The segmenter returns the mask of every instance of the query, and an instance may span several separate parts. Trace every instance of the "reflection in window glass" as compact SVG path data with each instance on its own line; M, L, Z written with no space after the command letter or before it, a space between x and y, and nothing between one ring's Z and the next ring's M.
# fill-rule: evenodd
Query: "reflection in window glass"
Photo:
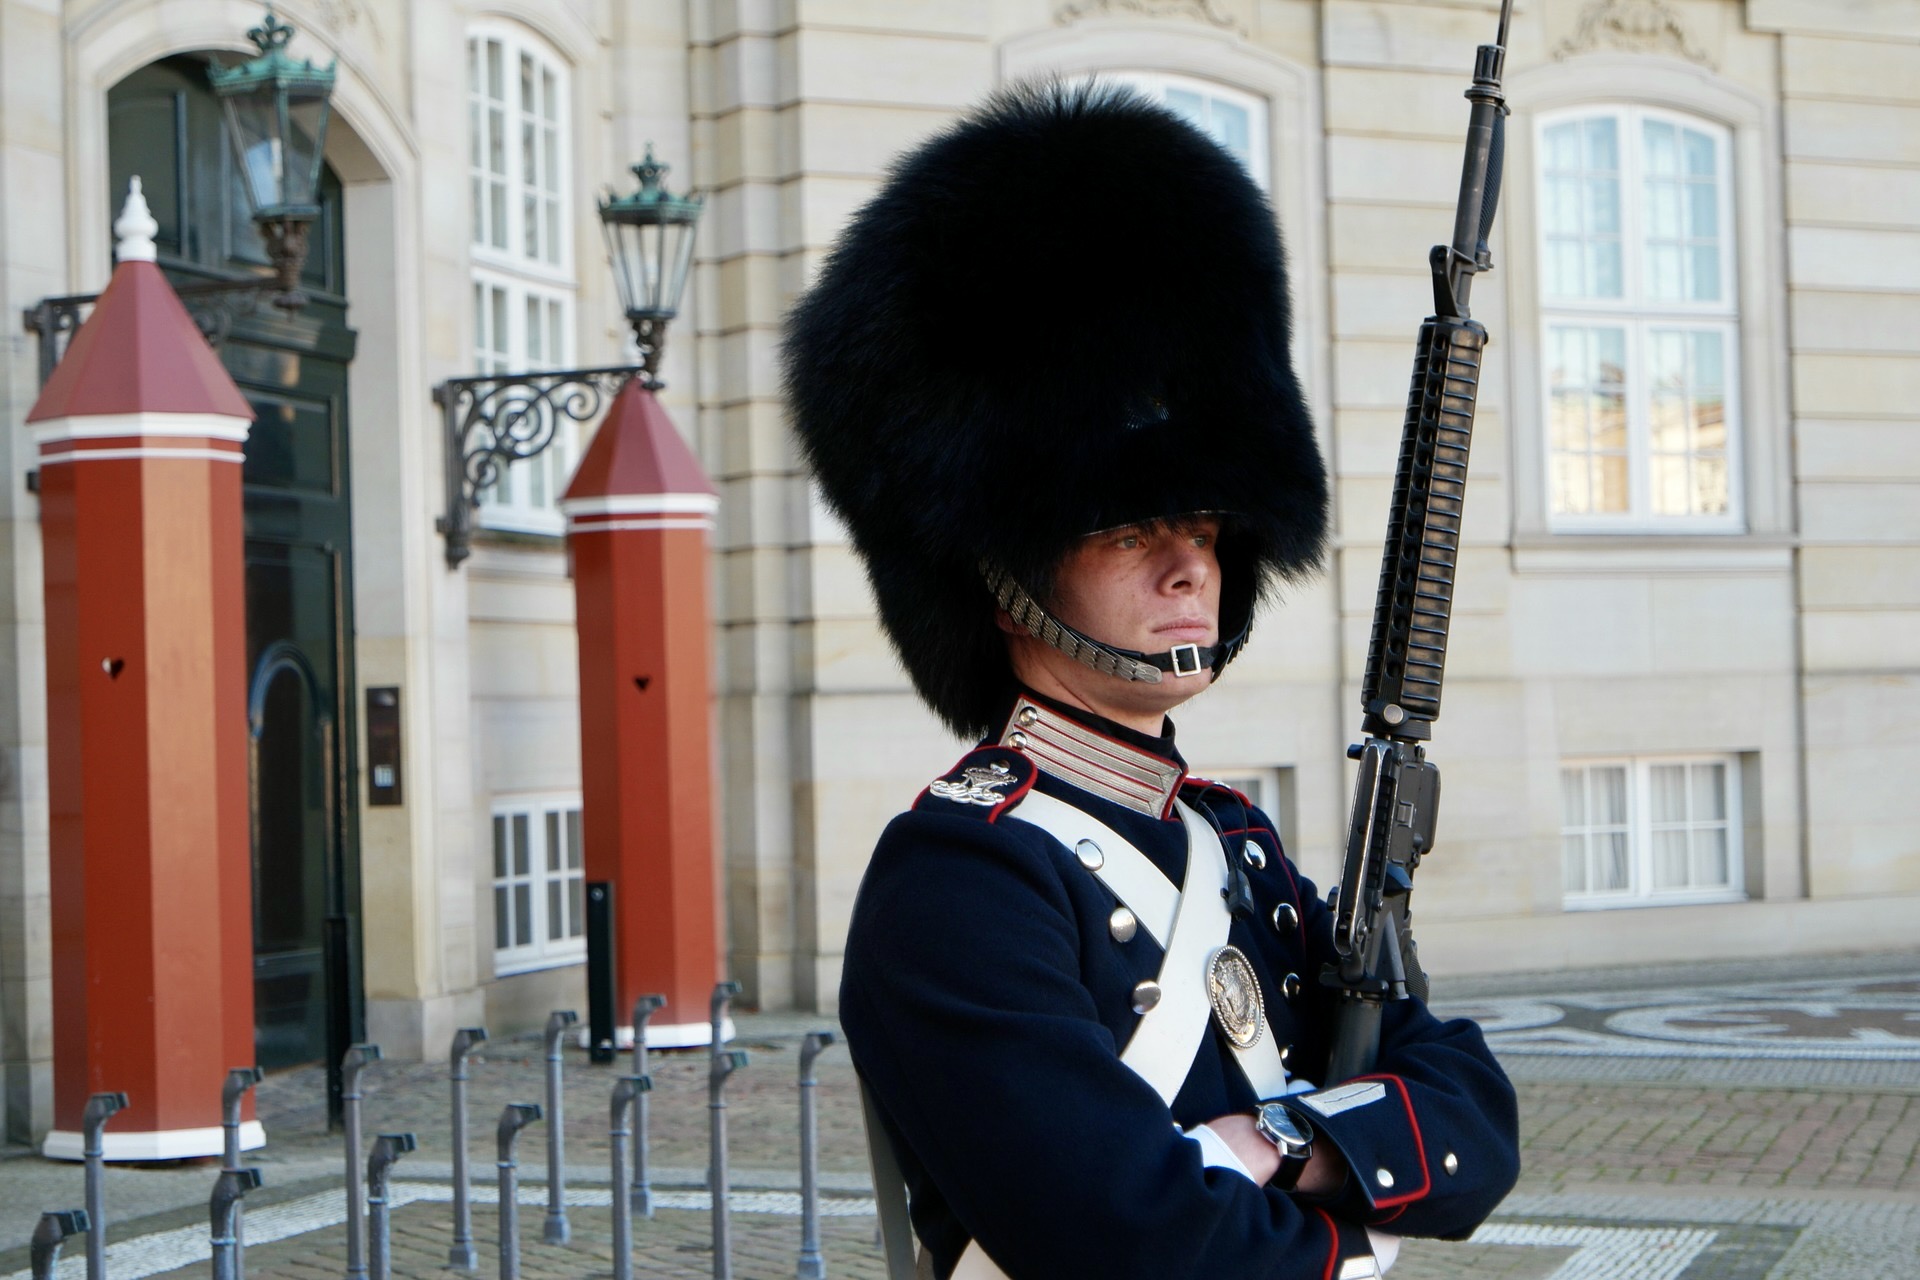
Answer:
M1636 521L1659 522L1660 528L1730 530L1738 513L1735 398L1737 316L1733 296L1726 132L1668 112L1614 106L1546 120L1539 131L1538 197L1548 503L1559 527L1582 529L1631 528Z

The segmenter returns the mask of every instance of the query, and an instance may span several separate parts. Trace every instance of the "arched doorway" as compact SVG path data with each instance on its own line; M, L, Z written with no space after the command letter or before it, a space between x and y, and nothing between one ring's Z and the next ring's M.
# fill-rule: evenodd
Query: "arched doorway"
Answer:
M221 359L257 413L245 451L246 616L253 739L253 834L256 1061L268 1067L338 1058L362 1032L362 983L359 968L359 878L352 656L352 583L347 384L356 335L346 324L342 188L329 168L302 282L312 301L297 315L281 314L265 302L222 318ZM113 86L108 95L109 170L116 201L138 173L156 220L159 264L179 284L260 269L267 261L232 163L202 55L177 55L149 65Z

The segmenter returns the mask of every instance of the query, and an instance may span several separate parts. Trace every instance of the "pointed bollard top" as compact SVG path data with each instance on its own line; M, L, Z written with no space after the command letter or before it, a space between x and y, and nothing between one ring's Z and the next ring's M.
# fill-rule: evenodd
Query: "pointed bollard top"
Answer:
M254 413L155 262L154 234L158 231L136 177L117 223L119 263L105 292L73 338L26 419L29 424L57 419L148 413L215 415L251 422Z
M708 527L717 506L716 490L657 398L634 378L619 392L581 461L560 505L578 532L592 529L597 517L660 517L659 527Z

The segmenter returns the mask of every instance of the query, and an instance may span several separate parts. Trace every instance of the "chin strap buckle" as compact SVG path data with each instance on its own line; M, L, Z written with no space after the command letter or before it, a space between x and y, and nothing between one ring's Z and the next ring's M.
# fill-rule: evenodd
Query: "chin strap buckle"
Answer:
M1168 652L1172 664L1171 674L1178 678L1198 675L1203 669L1199 648L1197 644L1189 643L1175 646Z

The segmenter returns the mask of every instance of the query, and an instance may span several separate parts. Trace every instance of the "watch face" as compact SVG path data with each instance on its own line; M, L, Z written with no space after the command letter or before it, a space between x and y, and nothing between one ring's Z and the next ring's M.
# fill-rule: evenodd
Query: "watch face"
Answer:
M1311 1132L1283 1105L1276 1103L1266 1103L1259 1109L1258 1126L1262 1133L1284 1150L1308 1145L1312 1139Z

